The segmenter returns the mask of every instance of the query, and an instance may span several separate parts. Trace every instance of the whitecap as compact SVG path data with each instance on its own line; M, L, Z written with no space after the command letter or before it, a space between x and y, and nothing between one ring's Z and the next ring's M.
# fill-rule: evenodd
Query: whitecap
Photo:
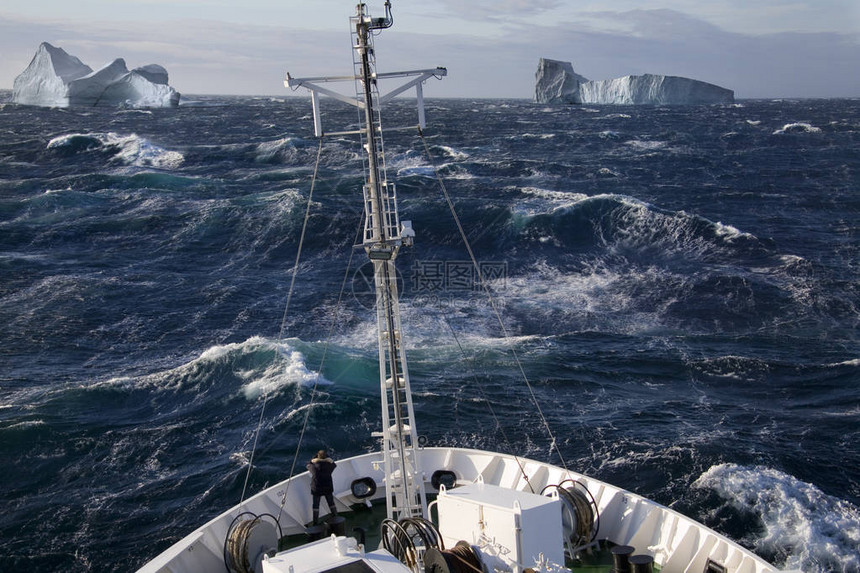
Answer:
M436 170L431 166L412 166L402 168L397 171L397 176L403 178L413 176L417 177L436 178Z
M587 195L579 193L574 193L549 190L531 186L527 187L517 188L522 193L535 196L555 202L569 203L576 202L587 199Z
M50 149L61 149L65 148L79 151L96 147L101 147L104 142L104 134L85 134L75 133L55 137L50 140L45 148Z
M774 131L773 135L792 133L816 133L821 132L821 129L804 122L797 122L795 123L785 124L782 128Z
M608 168L604 167L598 170L596 175L600 177L619 177L620 175L616 172Z
M331 385L332 383L316 372L309 369L306 364L305 357L302 353L292 349L288 346L282 346L278 349L282 356L282 361L275 360L261 373L245 373L244 378L250 381L243 387L243 392L246 398L250 400L279 390L283 387L295 385L312 386L316 384Z
M512 136L511 139L540 139L545 140L554 138L557 135L554 133L533 133L527 132L516 136Z
M304 355L286 343L277 343L258 336L254 336L241 343L234 343L213 346L204 351L198 358L187 365L216 362L226 357L251 354L261 350L266 351L274 350L280 355L280 359L273 360L262 370L237 369L234 373L243 380L249 380L244 391L249 398L258 395L264 391L272 391L282 386L295 384L308 385L317 382L332 384L306 367Z
M259 143L256 148L256 154L255 161L262 163L266 163L271 161L284 153L294 152L295 148L295 138L285 137L276 140Z
M63 189L47 189L43 192L46 194L55 194L60 193L69 192L73 191L70 185Z
M745 237L752 238L752 235L742 232L735 227L721 222L714 223L716 235L725 238L732 238Z
M78 133L62 135L51 139L47 145L47 149L64 149L74 153L78 153L98 148L115 152L112 161L117 161L130 166L170 169L178 168L184 161L184 156L179 152L167 150L136 134L122 135L112 132L106 133Z
M405 153L398 153L389 155L386 159L386 168L396 173L398 177L407 177L411 176L426 177L436 177L436 172L434 167L427 162L425 156L412 151L408 151ZM435 153L435 155L448 155L455 150L444 146L436 146L442 153ZM445 169L450 164L444 163L439 166L440 170Z
M634 148L647 151L651 151L665 148L667 146L667 142L663 141L652 141L634 140L625 142L625 145L628 145Z
M33 420L24 421L12 424L2 429L8 430L15 429L26 429L38 427L45 427L46 423L44 420L39 419Z
M184 157L180 152L166 150L135 134L127 136L122 136L109 132L107 140L107 145L119 147L119 151L116 155L115 159L132 166L168 169L178 168L184 161Z
M511 187L505 189L515 190L527 196L512 203L511 210L513 214L530 218L540 214L552 213L561 208L568 208L588 198L585 194L563 192L528 186L519 188Z
M446 156L456 160L463 160L469 158L469 154L451 147L443 145L438 145L434 147L442 150Z
M95 385L135 388L140 387L155 387L165 390L189 389L189 385L196 387L219 370L227 370L240 382L240 393L250 400L296 386L310 386L316 384L329 385L333 383L307 366L304 354L295 348L295 342L276 342L257 335L242 342L215 345L205 350L197 357L177 367L140 377L117 377Z

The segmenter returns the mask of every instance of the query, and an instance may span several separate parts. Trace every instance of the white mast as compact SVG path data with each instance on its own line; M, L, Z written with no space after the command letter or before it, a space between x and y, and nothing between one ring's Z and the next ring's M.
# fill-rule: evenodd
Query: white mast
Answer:
M374 266L379 354L379 365L382 411L382 431L374 434L382 439L388 517L397 520L407 517L428 515L423 473L416 453L417 435L406 355L402 344L398 289L394 262L401 246L411 244L413 233L408 221L401 225L397 208L395 186L386 179L380 110L381 104L414 86L418 102L419 127L423 127L424 117L422 83L431 77L446 76L445 68L383 74L376 74L373 44L373 32L393 26L390 1L385 1L386 17L371 18L364 3L358 4L355 16L350 19L354 52L354 75L347 77L294 79L288 73L285 85L292 88L303 87L311 90L316 136L323 136L318 94L324 94L357 106L363 113L363 127L355 132L338 132L360 134L366 157L366 181L363 187L365 218L365 225L362 245ZM355 80L357 97L352 99L315 84L343 80ZM378 94L378 79L406 76L418 76L383 97Z

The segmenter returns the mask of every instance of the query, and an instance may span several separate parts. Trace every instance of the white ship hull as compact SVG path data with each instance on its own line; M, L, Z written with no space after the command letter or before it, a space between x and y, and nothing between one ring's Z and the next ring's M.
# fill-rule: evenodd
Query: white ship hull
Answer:
M725 568L726 573L765 573L777 570L765 561L729 539L677 512L640 496L594 479L547 464L503 454L459 448L427 448L419 450L421 466L424 470L428 491L433 492L429 477L436 470L454 471L458 487L482 479L484 483L515 491L541 491L546 485L555 485L572 479L586 486L593 497L599 512L597 540L634 547L637 553L651 555L660 573L705 572L709 562ZM212 520L178 542L142 568L138 573L199 573L225 570L224 555L225 540L232 523L242 513L279 515L283 535L302 533L311 519L310 475L303 473L265 490ZM350 486L354 480L370 477L378 484L371 501L385 500L385 487L381 453L373 453L340 460L334 476L336 505L343 510L363 501L353 496ZM248 548L252 558L260 552L271 551L272 547ZM305 569L294 565L295 572L314 570L314 563L308 563ZM524 480L520 465L529 479Z

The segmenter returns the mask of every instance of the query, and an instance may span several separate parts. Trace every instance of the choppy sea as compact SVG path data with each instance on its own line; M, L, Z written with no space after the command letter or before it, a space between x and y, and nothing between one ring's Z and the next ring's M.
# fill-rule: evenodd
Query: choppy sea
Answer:
M735 105L699 107L546 106L524 101L431 99L427 108L429 159L415 131L389 133L385 150L389 178L397 180L401 217L413 221L417 241L399 257L403 318L419 431L431 443L498 450L559 463L508 349L514 345L567 465L680 510L739 541L779 566L811 573L860 569L860 100L743 101ZM240 499L261 408L268 401L248 487L254 492L287 476L314 380L321 382L303 449L309 456L324 444L339 458L372 450L380 423L374 314L363 252L352 250L361 216L361 157L357 143L345 136L324 139L291 306L283 316L318 149L306 98L191 97L175 110L43 109L12 105L7 91L0 96L0 521L0 571L130 571ZM502 310L508 342L481 292L435 177L438 168ZM324 101L328 131L354 127L356 112ZM397 100L383 112L386 126L415 123L411 102Z

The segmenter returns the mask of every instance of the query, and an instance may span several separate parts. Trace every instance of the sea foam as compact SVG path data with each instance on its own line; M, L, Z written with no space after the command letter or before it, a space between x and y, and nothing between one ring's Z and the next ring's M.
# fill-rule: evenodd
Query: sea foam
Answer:
M791 133L817 133L821 132L821 129L805 122L797 122L784 125L781 129L776 130L772 133L775 135Z
M798 569L808 573L831 571L860 572L860 509L847 501L826 494L814 485L771 468L730 464L721 464L712 467L696 480L694 487L712 489L734 507L757 514L765 526L765 534L755 541L757 550L767 554L784 555L784 569Z

